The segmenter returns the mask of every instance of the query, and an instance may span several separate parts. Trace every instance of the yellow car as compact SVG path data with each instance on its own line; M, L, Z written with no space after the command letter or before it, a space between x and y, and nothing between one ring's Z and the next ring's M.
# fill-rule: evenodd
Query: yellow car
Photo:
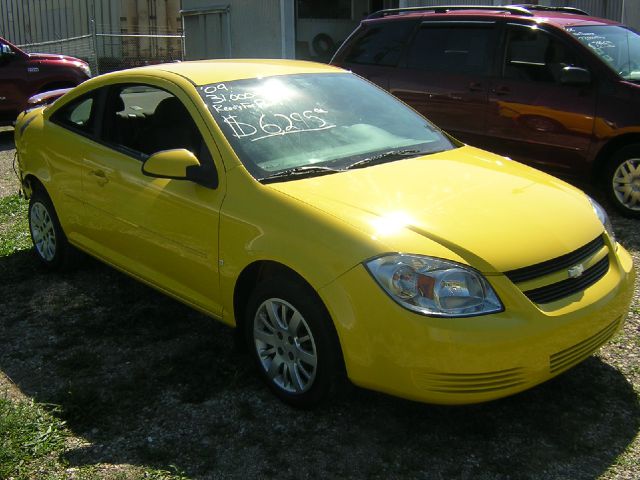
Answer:
M634 280L632 261L625 249L617 244L604 210L584 193L552 177L512 161L457 142L392 96L353 74L331 66L273 59L174 63L113 73L88 80L51 104L21 114L15 129L22 188L30 199L29 224L37 256L51 268L65 265L71 245L233 327L243 335L260 374L279 399L304 408L325 399L346 375L356 385L424 402L458 404L485 401L519 392L559 374L588 357L621 327L629 306Z

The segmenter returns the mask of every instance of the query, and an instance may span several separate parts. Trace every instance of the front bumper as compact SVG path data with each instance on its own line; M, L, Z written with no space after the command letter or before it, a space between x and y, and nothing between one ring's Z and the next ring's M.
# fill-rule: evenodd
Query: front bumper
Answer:
M419 315L402 308L385 295L363 266L356 267L319 292L334 321L341 345L349 378L357 385L402 397L431 403L458 404L482 402L513 394L550 379L587 358L621 328L627 313L633 292L635 273L630 255L620 245L615 253L610 253L610 270L594 285L561 301L541 306L533 303L503 275L487 277L505 305L505 311L497 314L466 318L436 318Z

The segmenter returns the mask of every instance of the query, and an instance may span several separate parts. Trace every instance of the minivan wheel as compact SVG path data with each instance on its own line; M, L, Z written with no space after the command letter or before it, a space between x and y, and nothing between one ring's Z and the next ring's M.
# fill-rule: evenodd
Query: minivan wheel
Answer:
M323 401L335 387L339 371L340 355L335 332L325 309L315 294L300 282L284 277L270 278L258 285L249 299L245 324L245 335L250 352L262 379L281 400L295 407L310 408Z
M41 189L35 189L30 199L28 214L28 219L30 232L35 252L39 260L48 268L55 269L61 267L65 261L69 248L68 242L59 222L56 212L50 199L46 193Z
M640 144L633 144L625 147L619 150L614 154L608 167L606 179L607 183L607 192L610 199L616 208L624 215L628 217L640 217Z

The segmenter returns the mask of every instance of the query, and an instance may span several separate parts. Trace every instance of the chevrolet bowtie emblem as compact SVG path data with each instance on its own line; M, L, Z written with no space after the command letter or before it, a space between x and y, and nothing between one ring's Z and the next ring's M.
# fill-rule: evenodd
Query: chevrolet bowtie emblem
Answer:
M581 276L585 270L583 265L582 264L578 264L568 269L568 274L569 278L577 278Z

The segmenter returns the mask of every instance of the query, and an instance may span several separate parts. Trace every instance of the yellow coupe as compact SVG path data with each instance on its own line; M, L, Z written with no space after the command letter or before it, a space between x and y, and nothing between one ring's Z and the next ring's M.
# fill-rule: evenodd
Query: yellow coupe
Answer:
M23 192L30 198L29 223L37 257L51 269L66 265L72 245L199 310L234 327L244 338L262 378L278 397L295 406L309 407L326 398L346 375L356 385L419 401L452 404L486 401L519 392L563 372L589 356L622 326L635 283L631 257L616 241L604 210L585 194L555 178L505 158L456 142L395 98L353 74L337 68L308 62L236 60L175 63L112 73L86 81L48 106L35 107L19 116L15 133Z

